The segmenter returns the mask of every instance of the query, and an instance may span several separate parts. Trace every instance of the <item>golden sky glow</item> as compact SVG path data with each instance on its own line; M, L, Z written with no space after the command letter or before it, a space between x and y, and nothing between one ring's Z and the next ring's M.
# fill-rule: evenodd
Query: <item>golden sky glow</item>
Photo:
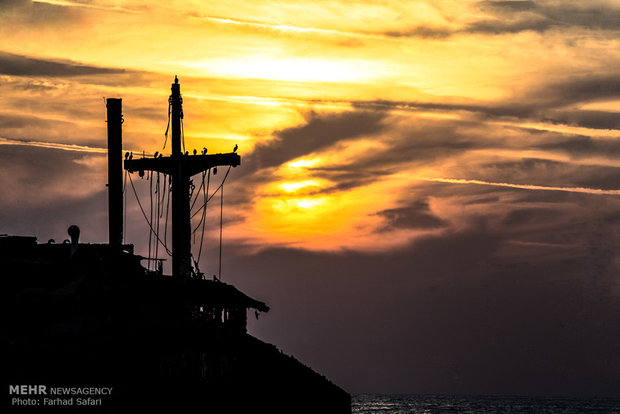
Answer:
M201 239L203 194L201 174L193 177L192 255L207 278L218 273L223 259L222 279L272 307L260 322L248 317L250 332L296 357L351 393L470 395L531 395L619 397L620 183L620 0L150 0L0 0L0 234L36 236L40 242L66 240L68 225L79 225L82 243L108 242L106 98L123 98L123 149L137 157L170 152L170 141L164 146L170 85L178 74L184 109L183 129L186 151L231 152L236 144L242 161L238 168L211 170L205 237ZM134 175L126 181L124 235L138 255L165 258L164 273L171 273L170 258L161 245L156 253L147 221L151 220L170 248L171 230L164 231L167 211L150 207L165 206L170 194L165 178ZM222 216L220 192L213 194L225 176Z
M595 146L618 140L620 133L610 117L620 111L617 95L597 93L596 82L588 84L588 76L607 80L620 55L620 45L612 24L592 11L618 13L614 2L541 1L537 2L449 1L361 1L205 2L173 0L168 2L42 0L11 2L0 11L3 60L14 65L0 74L5 91L0 107L5 116L23 120L34 115L38 119L29 126L6 123L0 130L1 143L92 152L105 148L102 96L123 96L125 148L138 152L162 151L169 83L176 73L181 79L185 112L184 129L187 148L209 148L209 152L228 151L237 143L244 161L233 187L244 193L246 208L231 214L242 220L227 226L227 237L259 244L288 245L310 249L388 249L425 234L441 231L442 226L424 225L389 229L395 214L418 200L426 216L448 223L453 219L438 210L445 200L425 186L442 184L499 186L530 191L553 189L601 195L616 194L616 189L591 187L578 179L578 168L616 165L602 150L569 155L560 145L571 137L585 136ZM528 158L563 164L547 176L535 173L500 171L500 166ZM484 206L489 211L504 208L501 204Z

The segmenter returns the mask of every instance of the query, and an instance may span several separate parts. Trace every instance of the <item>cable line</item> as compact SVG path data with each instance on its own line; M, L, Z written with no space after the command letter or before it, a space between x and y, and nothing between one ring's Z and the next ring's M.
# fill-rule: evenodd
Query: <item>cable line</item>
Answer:
M205 202L204 206L203 215L201 219L202 223L202 228L200 245L199 250L197 263L199 262L201 255L202 250L205 231L206 217L207 205L206 200L209 188L210 178L210 174L211 170L209 169L208 173L206 189L203 185L203 199ZM203 179L204 181L204 176Z
M156 227L156 237L159 238L160 218L160 200L159 196L160 180L160 174L158 171L157 176L156 188L155 192L157 196L157 200ZM155 257L157 260L158 256L158 252L159 244L155 242Z
M218 277L220 281L221 279L222 263L222 245L223 223L223 210L224 190L224 186L223 188L224 180L222 183L220 194L221 198L220 209L220 235L219 256L219 268Z
M214 192L206 201L203 206L192 215L191 214L191 218L193 218L200 212L202 208L204 208L209 201L213 198L222 187L224 184L229 173L231 169L231 167L229 167L220 185Z
M127 179L128 171L126 170L125 169L125 174L123 188L123 192L124 208L123 212L124 216L123 223L124 228L123 231L123 241L124 243L126 241L127 223Z
M150 190L150 222L152 225L153 221L153 189L152 172L148 172L147 175L147 179L149 180ZM151 227L151 231L149 234L148 260L148 270L150 270L151 264L151 257L152 259L151 252L152 240L152 236L155 232L152 226Z
M153 231L153 227L149 221L147 216L143 208L139 198L136 191L133 181L131 177L131 174L128 174L129 177L133 192L135 196L143 216L145 219L151 230L152 231ZM162 245L165 249L168 255L172 257L172 253L168 248L166 244L158 237L157 238L157 239Z

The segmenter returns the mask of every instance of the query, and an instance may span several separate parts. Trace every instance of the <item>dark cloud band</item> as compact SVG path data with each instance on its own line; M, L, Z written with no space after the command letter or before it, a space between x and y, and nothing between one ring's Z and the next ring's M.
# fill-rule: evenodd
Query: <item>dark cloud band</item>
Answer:
M68 77L88 75L104 75L124 73L123 69L101 67L86 65L82 65L74 62L66 61L47 60L4 52L0 51L0 74L15 76L34 76L57 77Z

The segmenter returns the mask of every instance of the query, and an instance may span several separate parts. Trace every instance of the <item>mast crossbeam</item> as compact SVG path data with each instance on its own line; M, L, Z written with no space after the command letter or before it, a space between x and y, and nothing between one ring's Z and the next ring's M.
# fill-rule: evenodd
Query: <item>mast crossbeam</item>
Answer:
M196 174L206 171L211 168L218 166L230 166L235 167L240 165L241 160L239 155L235 153L226 153L222 154L194 155L182 155L154 158L144 158L128 160L124 160L124 169L131 173L138 171L152 171L171 175L176 173L181 165L184 175L190 177Z

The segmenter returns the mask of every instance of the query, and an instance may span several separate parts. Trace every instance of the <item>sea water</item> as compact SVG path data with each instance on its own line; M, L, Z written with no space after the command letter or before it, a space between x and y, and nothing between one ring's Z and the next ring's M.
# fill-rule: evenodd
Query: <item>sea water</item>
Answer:
M620 399L589 399L567 398L520 397L476 396L392 395L372 394L352 395L352 413L357 414L420 414L453 413L484 414L488 413L529 414L586 414L591 413L620 414Z

